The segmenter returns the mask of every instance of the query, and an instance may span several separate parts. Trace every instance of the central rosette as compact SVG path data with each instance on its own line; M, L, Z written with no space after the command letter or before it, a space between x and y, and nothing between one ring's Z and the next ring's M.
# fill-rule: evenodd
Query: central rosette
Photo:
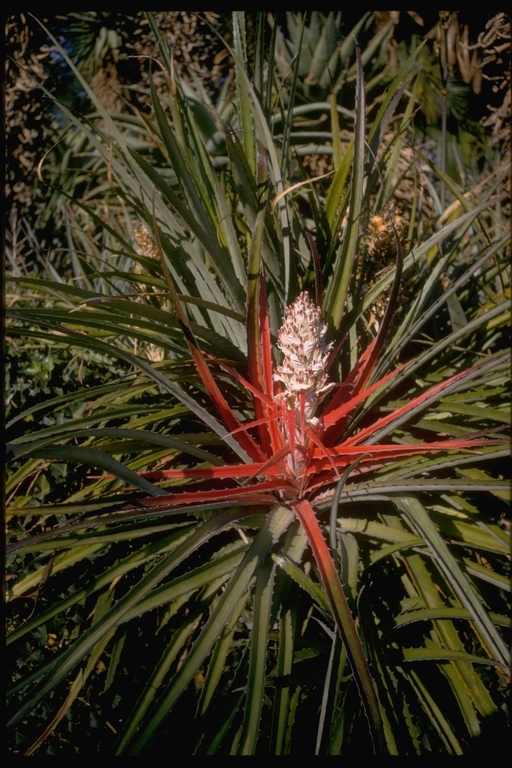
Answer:
M283 399L289 416L291 410L294 414L293 419L283 418L285 430L291 443L297 447L292 461L294 473L298 470L307 440L305 432L307 427L315 427L319 424L315 414L317 405L334 384L326 384L329 355L333 343L325 343L327 327L322 320L320 309L314 305L305 292L302 292L293 304L286 308L283 323L278 334L278 347L283 354L282 364L278 366L273 378L283 384L285 390L276 397ZM294 435L289 435L291 424L294 424Z

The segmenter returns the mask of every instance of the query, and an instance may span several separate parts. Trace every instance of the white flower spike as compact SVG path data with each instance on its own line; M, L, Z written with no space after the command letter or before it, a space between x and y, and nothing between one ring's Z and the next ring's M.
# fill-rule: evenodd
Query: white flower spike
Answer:
M324 339L328 328L322 320L320 310L309 298L306 292L302 292L294 303L286 308L285 316L278 334L278 347L285 357L274 375L274 379L283 383L284 391L281 395L285 400L287 408L296 412L296 425L300 412L300 396L304 394L304 418L307 423L314 426L318 423L313 414L319 402L334 385L327 383L327 365L332 343L326 344Z

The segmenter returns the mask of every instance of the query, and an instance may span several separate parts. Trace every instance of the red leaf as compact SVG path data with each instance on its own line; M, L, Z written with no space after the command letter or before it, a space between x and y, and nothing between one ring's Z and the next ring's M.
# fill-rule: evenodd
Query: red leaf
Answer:
M368 427L362 430L356 435L346 440L344 444L346 446L358 443L368 438L385 426L393 422L418 405L435 396L444 389L454 382L462 379L479 368L489 363L489 360L485 360L459 373L458 373L428 390L407 403L393 412L375 422Z
M276 504L276 498L265 493L279 490L293 490L292 486L282 481L275 480L257 484L257 486L220 490L172 493L167 496L160 496L139 500L137 504L146 507L170 507L179 506L183 504L225 501L252 501L259 504Z
M352 396L348 402L346 402L335 409L329 408L328 412L323 418L324 429L328 429L332 426L336 426L339 431L342 427L336 424L342 417L347 415L361 402L362 402L370 395L406 366L402 365L391 372L358 395Z
M184 479L193 478L197 479L212 478L249 478L263 473L265 470L273 465L268 462L262 463L218 466L214 467L182 469L158 470L138 473L138 475L147 479L151 478L155 480L162 479ZM278 469L269 474L279 474Z

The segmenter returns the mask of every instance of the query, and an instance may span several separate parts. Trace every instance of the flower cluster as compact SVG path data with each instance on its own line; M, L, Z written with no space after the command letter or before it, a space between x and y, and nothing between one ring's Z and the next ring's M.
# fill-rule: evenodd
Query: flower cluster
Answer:
M285 400L288 408L296 411L297 416L301 409L301 395L305 395L304 402L304 418L310 424L316 424L314 417L315 408L320 400L331 388L332 384L327 385L327 365L332 343L325 343L326 326L321 319L320 309L314 305L305 292L302 292L293 304L286 308L285 316L278 334L278 347L285 357L274 375L274 379L283 383L284 391L281 395Z

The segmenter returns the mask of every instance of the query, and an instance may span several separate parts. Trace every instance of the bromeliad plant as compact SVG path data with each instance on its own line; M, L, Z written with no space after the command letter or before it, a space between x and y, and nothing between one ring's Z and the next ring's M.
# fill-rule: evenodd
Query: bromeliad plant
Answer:
M91 204L78 207L103 230L105 248L81 236L83 283L15 277L33 292L12 309L9 331L114 356L133 367L125 379L31 407L31 415L52 407L58 417L43 429L12 438L8 450L18 463L9 483L12 521L31 520L32 535L13 533L9 551L14 577L9 596L15 605L36 589L36 605L15 611L8 643L19 649L27 638L50 637L24 675L13 674L11 723L26 755L40 749L65 718L77 730L86 690L96 718L108 723L98 749L135 755L186 730L183 752L202 754L290 753L302 746L320 755L367 749L369 727L375 752L397 754L462 753L486 720L496 716L508 657L505 639L507 537L498 521L507 484L480 466L503 459L508 358L501 348L500 327L508 321L502 279L507 233L489 244L480 225L490 209L499 222L495 176L484 185L480 206L473 208L452 183L459 205L449 222L428 222L431 232L418 241L414 209L408 235L416 245L404 259L397 240L395 265L365 293L356 269L361 222L381 192L373 158L387 165L386 188L392 188L394 145L380 147L411 62L398 74L366 137L362 68L359 60L354 139L337 168L327 195L297 181L293 155L282 157L271 132L272 83L256 65L257 94L247 75L244 15L233 15L237 88L229 127L210 104L208 110L226 144L225 164L209 155L190 94L170 77L169 104L162 104L153 90L155 116L144 127L166 152L176 178L169 181L133 149L113 119L102 110L102 125L77 122L104 161L113 198L106 225ZM35 507L30 491L46 461L77 461L106 471L92 476L62 503ZM389 336L403 275L424 263L431 271L419 284L416 299ZM159 255L158 261L134 250L124 225L131 210L145 223ZM364 316L381 294L388 305L373 339ZM163 358L150 363L142 352L147 344L162 346ZM51 721L23 736L24 723L37 723L45 706ZM494 494L496 512L476 507L482 492ZM398 135L403 141L414 100L414 87ZM97 688L100 662L108 672L102 694ZM259 17L255 36L262 45L264 17ZM294 104L290 104L284 135L290 134ZM135 275L126 269L127 258L141 266ZM67 690L63 684L78 666L80 671ZM435 295L442 276L446 287Z
M201 469L176 469L141 473L147 479L195 480L232 478L245 481L239 488L214 486L212 490L184 490L174 487L171 495L139 502L142 506L171 508L193 503L250 501L275 504L295 512L314 554L328 600L364 703L376 752L387 755L388 748L377 696L360 639L337 570L321 529L314 506L316 501L334 498L334 482L342 489L345 479L401 458L433 452L469 450L503 444L501 439L473 436L402 445L373 442L374 436L393 426L407 413L438 397L444 391L489 365L487 360L453 376L364 428L356 430L353 423L347 435L344 429L357 407L398 373L399 368L368 386L397 295L401 269L396 270L394 287L380 333L364 352L354 369L321 414L316 415L323 400L335 385L327 382L333 344L325 341L327 329L319 310L304 291L287 309L278 333L277 345L283 356L282 364L274 368L264 283L260 275L258 297L255 288L249 290L248 323L257 333L248 333L249 381L220 363L254 398L254 412L261 417L243 426L217 386L195 339L164 265L171 295L199 374L227 428L247 457L245 463ZM486 634L497 661L504 650L503 643L494 643L492 625L489 621ZM257 428L258 441L248 434L252 428Z

